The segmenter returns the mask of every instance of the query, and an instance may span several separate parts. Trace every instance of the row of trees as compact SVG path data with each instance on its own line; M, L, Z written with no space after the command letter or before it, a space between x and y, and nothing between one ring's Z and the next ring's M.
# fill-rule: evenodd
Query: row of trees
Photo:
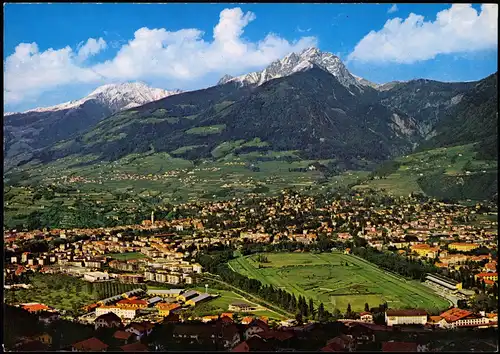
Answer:
M94 295L95 298L100 299L108 298L114 296L139 288L145 290L147 289L145 284L132 284L113 282L109 282L95 283L85 282L85 290L90 293Z
M378 266L383 269L397 273L406 277L423 281L427 273L433 273L437 271L436 267L429 264L425 264L420 260L411 259L391 252L382 252L370 247L356 247L352 249L353 254L358 256Z

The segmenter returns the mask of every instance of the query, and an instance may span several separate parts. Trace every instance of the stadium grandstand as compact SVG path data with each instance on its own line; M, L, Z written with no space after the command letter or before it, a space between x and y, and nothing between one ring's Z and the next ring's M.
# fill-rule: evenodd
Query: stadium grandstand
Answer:
M427 281L433 284L438 285L445 288L449 290L454 290L454 291L463 289L462 288L462 283L458 282L453 279L436 274L427 274L426 278L426 282Z

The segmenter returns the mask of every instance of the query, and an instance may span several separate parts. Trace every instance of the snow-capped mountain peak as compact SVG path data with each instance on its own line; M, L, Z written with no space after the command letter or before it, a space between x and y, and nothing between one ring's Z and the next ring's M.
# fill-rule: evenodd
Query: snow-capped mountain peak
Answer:
M222 85L232 80L233 78L233 76L227 74L225 75L218 81L217 85Z
M152 88L141 82L130 82L119 84L109 84L101 86L97 88L87 96L78 100L74 100L53 106L36 108L22 113L43 112L50 112L77 108L89 101L93 101L107 107L114 113L123 110L132 108L176 94L183 92L179 90L174 90L170 91L157 88ZM10 115L15 113L6 113L4 116Z
M363 86L355 77L351 75L340 59L336 56L327 52L321 52L317 47L309 47L298 53L291 52L283 58L273 62L263 70L258 72L254 72L233 78L228 79L225 75L218 83L237 82L243 85L261 85L270 80L290 75L297 72L311 69L315 65L335 76L339 82L348 88L352 86L356 87L361 90Z

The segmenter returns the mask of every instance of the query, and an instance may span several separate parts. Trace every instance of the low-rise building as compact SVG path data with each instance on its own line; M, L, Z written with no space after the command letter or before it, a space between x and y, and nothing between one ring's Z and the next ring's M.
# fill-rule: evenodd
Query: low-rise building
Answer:
M96 316L99 316L107 313L112 312L118 316L118 317L128 319L132 319L136 317L137 312L137 308L129 308L114 306L101 306L95 309Z
M148 295L165 297L170 298L176 298L183 293L184 289L170 289L166 290L156 289L148 289L147 292Z
M132 323L124 330L127 332L131 333L135 336L137 340L139 340L148 335L151 333L154 327L151 323L145 322L141 323Z
M498 279L498 273L494 272L484 272L477 274L474 276L477 281L477 279L486 280L497 281Z
M191 306L195 306L200 303L204 301L210 300L213 297L209 294L204 293L206 294L201 294L187 301L186 300L186 304Z
M437 321L437 326L445 328L470 327L477 327L489 325L491 321L488 317L481 314L474 314L473 312L466 310L457 308L453 308L448 310L440 315L441 320Z
M249 304L244 302L233 302L233 303L229 305L228 310L229 308L229 311L239 312L243 312L255 310L255 306Z
M167 275L167 282L171 284L178 284L180 283L182 278L181 277L182 275L178 273L172 273Z
M416 253L421 257L434 258L438 256L439 251L439 247L431 247L430 245L426 244L418 244L411 246L411 251Z
M425 325L427 322L427 313L423 310L413 309L411 310L387 310L385 314L385 318L387 326L402 325L414 324Z
M86 340L76 343L72 345L72 351L78 351L89 352L95 351L99 352L106 351L109 346L97 338L93 337Z
M163 300L161 297L157 296L154 297L147 300L148 306L149 307L150 307L155 305Z
M361 321L369 323L373 323L373 315L369 312L362 312L361 311L360 316Z
M144 300L136 299L124 299L117 302L116 305L117 306L121 308L129 308L142 309L147 308L148 304L148 302Z
M165 317L169 316L171 312L180 308L181 307L180 304L174 303L160 303L156 305L157 310L158 308L159 315Z
M105 281L109 280L109 274L104 272L86 272L88 273L84 273L84 279L90 282Z
M426 276L426 280L432 283L436 284L449 290L461 290L462 288L462 283L458 282L453 279L439 275L440 274L429 274Z
M451 243L448 245L448 249L453 250L461 251L464 252L468 252L473 250L479 248L479 244L473 243L468 243L458 242L454 242L456 243Z
M198 292L193 290L190 290L186 292L182 294L181 294L176 298L181 301L186 302L191 299L196 297L200 294Z
M122 323L120 317L116 314L112 312L107 312L97 317L94 322L95 328L96 330L100 328L107 328L120 327Z

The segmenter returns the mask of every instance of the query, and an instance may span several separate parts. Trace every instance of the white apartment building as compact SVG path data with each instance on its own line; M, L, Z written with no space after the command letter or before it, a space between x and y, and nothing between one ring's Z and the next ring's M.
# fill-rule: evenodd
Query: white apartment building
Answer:
M400 325L405 325L414 324L425 325L427 322L427 313L423 310L387 310L385 316L387 326Z
M131 319L135 318L137 313L137 309L127 308L121 308L113 306L100 306L102 307L97 307L95 311L97 317L107 313L112 312L114 313L121 318Z
M86 272L88 273L84 273L84 279L90 282L102 281L109 280L109 274L104 272Z

